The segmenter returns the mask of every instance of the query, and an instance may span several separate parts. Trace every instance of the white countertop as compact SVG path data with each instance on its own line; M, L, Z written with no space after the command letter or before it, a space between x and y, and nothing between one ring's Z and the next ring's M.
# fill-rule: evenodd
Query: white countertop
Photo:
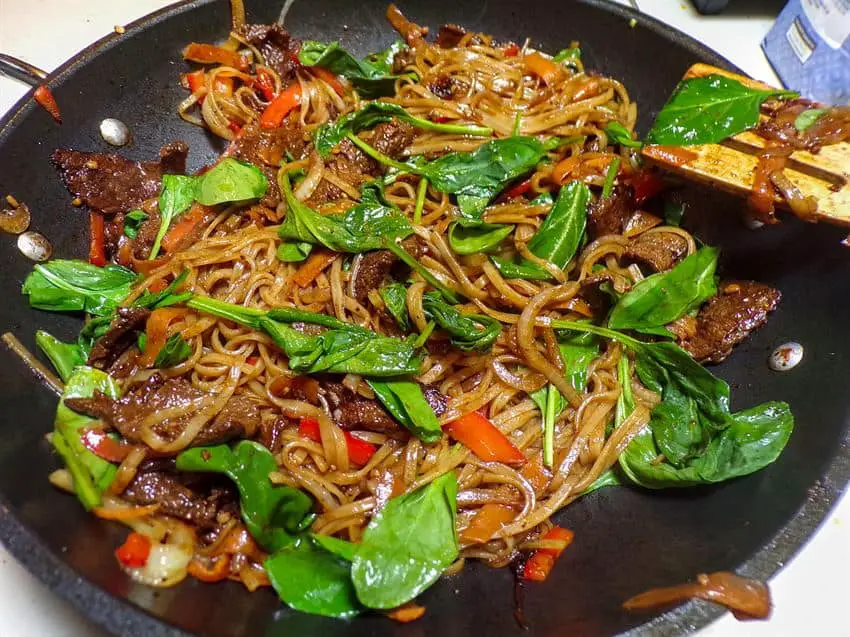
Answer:
M850 634L843 605L847 602L846 574L850 566L850 498L846 494L814 538L794 560L771 582L774 604L773 616L768 622L737 623L729 614L699 633L699 637L756 637L811 634L828 637ZM49 71L79 50L110 32L115 25L128 23L171 2L164 0L0 0L0 51L19 57ZM721 53L754 77L774 84L778 81L758 46L782 4L776 0L734 0L726 15L707 17L698 15L689 3L676 0L617 0L624 4L638 4L640 9L690 34ZM32 576L0 545L0 637L99 637L105 634L62 600L54 596ZM5 113L26 92L27 88L0 75L0 114Z

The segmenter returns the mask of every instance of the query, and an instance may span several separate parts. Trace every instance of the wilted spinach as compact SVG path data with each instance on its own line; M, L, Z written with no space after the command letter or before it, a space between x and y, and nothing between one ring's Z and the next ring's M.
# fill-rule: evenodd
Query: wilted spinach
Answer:
M137 279L137 275L124 267L116 265L109 265L101 267L78 260L64 260L59 259L36 265L22 285L22 293L27 295L31 307L52 311L81 311L98 316L107 316L112 314L122 301L130 292Z
M423 295L423 310L427 317L435 322L437 326L449 334L451 343L455 347L466 352L484 352L489 351L501 332L501 324L496 320L490 317L482 315L464 315L451 305L445 302L440 294L436 292L429 292Z
M410 329L410 323L406 305L406 296L407 292L405 286L400 283L392 283L382 287L379 291L380 295L388 312L394 318L401 328L407 331Z
M449 243L454 252L461 255L466 255L484 253L497 247L513 231L514 226L510 225L481 223L482 222L466 223L462 220L454 223L450 226L448 234Z
M383 380L369 379L368 383L378 399L393 417L397 421L424 442L429 444L441 439L442 431L432 408L425 397L420 384L412 380L402 379Z
M153 366L161 369L175 366L181 363L187 359L191 353L192 349L180 333L174 333L167 338L166 342L157 355Z
M618 121L611 121L603 128L609 139L609 140L622 146L633 148L640 148L643 144L641 141L633 139L632 134L623 124Z

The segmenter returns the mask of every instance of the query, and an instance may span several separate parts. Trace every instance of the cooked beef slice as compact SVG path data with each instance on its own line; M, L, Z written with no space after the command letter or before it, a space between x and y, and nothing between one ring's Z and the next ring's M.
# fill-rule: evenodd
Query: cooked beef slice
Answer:
M369 291L380 287L396 266L401 263L397 257L387 250L376 250L364 254L354 275L352 286L354 297L361 305L365 304ZM416 236L412 236L402 242L402 247L410 253L417 260L427 253L427 245Z
M779 291L767 285L752 281L732 281L722 284L720 293L708 301L699 312L696 318L695 333L679 343L699 362L720 362L730 354L734 346L743 341L753 331L765 323L770 312L775 309L781 297Z
M160 160L140 162L127 159L119 155L58 149L50 156L68 190L86 206L109 215L137 208L146 200L159 195L162 174L184 174L188 146L183 142L174 142L164 147L160 153Z
M677 264L687 253L688 244L684 238L676 234L668 232L646 232L631 240L624 254L628 258L650 267L656 272L669 270Z
M115 317L111 322L107 332L94 343L89 355L88 364L101 369L105 369L111 366L121 355L126 349L136 342L136 331L144 328L145 323L150 314L150 310L140 307L123 307L118 309Z
M403 429L384 409L377 400L372 400L359 395L346 387L342 383L325 380L320 383L320 390L330 409L330 414L334 421L343 429L367 430L383 433L399 432Z
M591 240L610 234L621 234L627 221L631 216L634 210L633 196L631 188L618 183L614 188L609 197L591 203L589 207L588 224L588 235Z
M410 124L395 119L391 121L379 124L375 127L371 142L374 147L384 154L394 159L398 159L413 141L416 135L416 129Z
M246 24L240 30L240 35L251 44L257 48L262 55L266 65L276 71L284 82L293 76L295 71L300 64L297 59L297 53L300 43L293 39L287 31L277 23L268 25Z
M119 431L124 438L131 442L141 442L142 423L153 414L169 409L186 408L186 413L176 418L165 419L152 427L155 433L168 441L176 439L184 430L189 420L197 414L196 406L208 395L181 377L166 379L156 373L145 382L131 388L117 401L97 391L91 398L80 398L66 399L65 404L71 409L102 420L104 424ZM245 396L236 395L230 398L219 413L205 425L192 442L192 447L222 443L235 438L252 436L260 421L259 411L255 403Z

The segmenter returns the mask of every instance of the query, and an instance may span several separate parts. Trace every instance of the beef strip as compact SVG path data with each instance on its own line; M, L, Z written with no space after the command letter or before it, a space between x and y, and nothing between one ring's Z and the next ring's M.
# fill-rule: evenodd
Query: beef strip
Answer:
M464 28L456 24L444 24L439 28L435 43L441 48L447 49L456 48L467 32Z
M305 132L294 118L287 118L280 127L269 129L262 128L256 123L246 124L227 149L225 155L248 162L258 167L267 177L269 184L268 192L259 203L270 208L275 208L282 198L277 183L277 173L279 165L287 153L297 160L305 156L309 138L305 138Z
M683 330L686 337L680 344L699 362L720 362L730 354L734 346L741 342L753 331L765 323L770 312L775 309L781 297L780 292L764 284L751 281L731 281L722 285L721 293L709 300L697 314L695 330ZM692 337L688 335L689 331L695 331Z
M588 224L588 233L591 240L610 234L621 234L627 221L634 211L633 192L631 188L622 184L617 184L608 198L591 203L589 207Z
M162 174L184 174L188 146L183 142L174 142L161 149L159 161L133 161L116 154L82 152L59 148L50 156L68 190L84 204L107 215L128 211L139 206L146 200L159 194Z
M276 71L284 82L294 76L295 71L300 65L296 56L300 43L292 38L288 32L276 22L269 25L247 24L240 29L240 35L251 44L257 48L262 55L266 65Z
M446 411L448 404L448 397L440 392L434 385L423 385L422 389L426 400L438 418L442 416Z
M397 257L387 250L378 250L365 253L361 259L352 283L354 297L361 305L365 304L370 290L379 288L400 261ZM402 242L402 246L415 258L419 259L427 253L427 245L415 235Z
M136 331L143 328L145 323L151 312L147 308L137 307L122 307L117 310L117 314L110 324L107 332L94 343L88 358L88 365L103 369L110 367L121 355L124 351L136 341Z
M100 392L95 392L91 398L68 398L65 403L71 409L102 420L105 424L119 431L124 438L133 443L141 442L141 425L144 420L156 412L179 407L187 407L187 414L173 419L167 419L154 426L154 432L169 441L176 439L184 430L188 422L197 413L193 407L205 397L205 393L197 389L184 379L179 377L166 379L156 373L145 382L130 389L119 400L112 399ZM218 414L203 427L192 442L192 447L221 443L238 437L251 437L259 424L260 418L258 408L249 398L237 395L230 398Z
M273 420L267 420L262 422L258 430L257 441L274 453L280 452L284 444L283 436L283 431L287 428L297 427L297 423L293 420L284 415L280 415ZM293 391L293 398L303 400L307 399L303 397L297 398Z
M356 429L373 431L383 433L396 433L402 431L401 427L384 409L379 402L364 397L354 392L339 382L325 380L320 382L320 390L326 401L330 410L330 415L339 426L346 430Z
M457 85L451 76L445 74L441 74L427 86L436 96L442 99L449 100L453 97Z
M371 143L376 149L386 155L394 159L399 158L416 137L416 129L411 125L405 122L395 119L391 121L379 124L375 127Z
M676 234L668 232L651 232L641 234L630 242L624 254L626 257L648 266L657 272L669 270L679 262L687 253L688 244L684 238Z
M203 530L208 530L226 521L226 516L238 515L237 498L233 488L225 483L219 484L207 477L200 477L182 473L178 474L160 470L138 472L123 493L123 498L131 502L141 505L160 504L160 513L185 521L198 527Z

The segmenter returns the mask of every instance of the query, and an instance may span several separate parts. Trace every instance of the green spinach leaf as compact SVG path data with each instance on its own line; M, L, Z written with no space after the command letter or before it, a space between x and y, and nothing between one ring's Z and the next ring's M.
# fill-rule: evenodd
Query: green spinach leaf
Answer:
M420 129L451 134L488 137L493 133L492 129L478 126L443 123L438 123L411 115L403 108L396 104L388 102L371 102L357 110L342 116L317 128L314 134L314 145L316 149L323 157L327 157L333 148L341 142L350 133L356 134L361 131L373 128L378 124L388 122L394 118L408 123Z
M449 334L453 346L465 352L485 352L490 350L501 332L501 324L496 320L488 316L463 314L451 305L445 302L440 294L436 292L428 292L423 297L423 309L427 317L435 322L437 326Z
M350 563L303 537L297 543L280 549L264 562L264 567L272 585L282 601L295 610L328 617L343 618L355 616L361 612L362 607L357 598L351 578L351 568Z
M78 343L66 343L57 339L45 331L38 330L35 335L35 341L37 346L48 358L63 382L67 382L76 369L86 364L87 357Z
M100 392L111 398L117 399L120 394L118 386L112 378L102 371L92 368L83 366L77 368L68 380L56 411L55 426L51 441L54 447L63 459L73 479L75 492L87 511L101 504L103 494L111 483L117 471L117 467L93 453L82 443L81 435L84 430L98 426L98 420L76 412L65 405L65 400L72 398L91 398L95 391Z
M610 141L625 147L634 148L640 148L643 144L641 141L633 139L632 134L623 124L618 121L611 121L603 128Z
M409 331L411 327L406 305L406 299L407 291L405 286L400 283L391 283L381 288L379 291L381 297L389 314L394 318L400 327L406 331Z
M658 114L654 123L646 138L647 144L676 145L681 146L716 143L752 127L758 123L760 105L769 97L791 97L799 94L784 90L759 90L750 88L733 79L721 75L713 74L708 76L682 80L671 97Z
M551 278L549 272L535 264L527 262L516 263L503 258L491 255L490 258L491 262L505 279L547 280Z
M442 431L434 412L424 395L421 386L415 381L403 379L379 380L369 378L368 383L379 400L393 417L396 420L424 442L429 444L441 439Z
M358 599L367 607L381 609L394 608L409 601L428 588L458 556L458 547L455 528L456 520L457 481L453 472L449 472L415 491L389 500L383 509L373 517L354 556L351 574Z
M288 486L274 485L269 481L269 474L278 471L278 464L271 452L257 442L242 440L232 448L225 445L192 448L180 453L176 460L177 469L183 471L220 473L226 475L235 483L240 494L240 511L248 530L261 547L270 552L276 551L293 543L294 535L302 531L312 520L311 512L313 505L311 498L303 492Z
M704 247L688 257L669 271L656 273L639 282L628 293L621 297L612 310L608 320L608 326L612 329L637 329L661 327L679 318L717 293L715 274L719 252L716 248Z
M315 534L311 534L312 541L325 550L339 557L348 562L352 561L359 545L333 536Z
M27 296L31 306L40 309L54 311L81 311L98 316L107 316L112 314L121 302L130 292L138 276L131 271L118 265L96 266L80 260L62 260L58 259L35 265L23 284L21 292Z
M136 239L140 227L149 217L149 215L141 210L136 209L126 214L124 218L123 231L124 235L134 240Z
M569 47L561 50L552 57L554 62L563 63L567 66L575 70L578 70L578 66L575 61L581 61L581 49L578 47Z
M188 209L192 204L195 198L196 186L196 178L191 176L166 174L162 176L162 189L159 196L159 203L160 225L149 255L149 260L155 259L159 252L161 243L173 220Z
M288 241L280 244L276 252L277 259L283 262L300 262L305 260L310 254L314 246L310 242L292 241Z
M414 232L409 220L394 207L384 202L379 182L371 182L364 185L361 191L361 201L342 214L334 215L322 215L296 199L292 191L288 178L285 174L280 177L279 182L287 204L287 213L278 231L280 237L288 240L322 245L337 252L357 253L382 248L384 241L408 236Z
M298 56L300 62L307 66L319 66L344 77L350 81L364 98L370 99L394 94L396 80L402 78L416 78L411 74L399 75L393 74L392 69L394 57L400 51L405 49L406 45L400 40L395 42L388 48L359 60L340 46L338 42L328 44L309 40L302 43Z
M802 133L809 129L823 114L827 112L827 109L821 109L815 108L802 111L795 120L794 125L798 132Z
M462 220L452 224L448 231L449 243L454 252L461 255L479 254L496 248L513 231L514 226L510 225L481 223L466 223Z
M165 344L159 352L155 360L154 366L161 369L166 368L173 367L183 362L190 356L192 349L180 333L174 333L168 337Z

